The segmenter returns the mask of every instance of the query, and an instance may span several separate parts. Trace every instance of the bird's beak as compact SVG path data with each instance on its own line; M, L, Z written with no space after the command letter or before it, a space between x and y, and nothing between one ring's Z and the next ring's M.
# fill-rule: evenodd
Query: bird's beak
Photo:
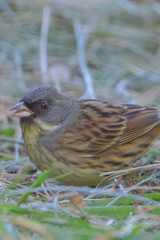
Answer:
M27 117L28 117L34 113L35 112L33 112L28 108L25 106L24 102L21 102L17 104L10 109L10 111L14 111L12 114L12 116L20 118Z

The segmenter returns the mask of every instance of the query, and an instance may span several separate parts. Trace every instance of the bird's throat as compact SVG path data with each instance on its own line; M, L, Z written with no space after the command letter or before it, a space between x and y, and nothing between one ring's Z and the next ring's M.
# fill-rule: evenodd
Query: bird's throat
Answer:
M40 130L47 132L51 132L57 129L61 126L61 124L57 124L53 125L47 124L39 119L36 119L35 122L39 127L40 128L42 129Z

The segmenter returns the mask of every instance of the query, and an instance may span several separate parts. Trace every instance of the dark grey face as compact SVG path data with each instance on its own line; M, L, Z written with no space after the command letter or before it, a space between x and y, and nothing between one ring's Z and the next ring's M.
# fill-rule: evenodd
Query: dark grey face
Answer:
M34 113L28 117L22 118L21 121L25 121L25 122L33 120L38 118L39 119L45 123L50 125L55 124L59 124L63 122L66 118L70 112L72 107L72 102L73 100L66 97L58 93L58 92L55 88L48 86L40 86L38 87L33 89L23 96L20 101L23 102L26 107Z

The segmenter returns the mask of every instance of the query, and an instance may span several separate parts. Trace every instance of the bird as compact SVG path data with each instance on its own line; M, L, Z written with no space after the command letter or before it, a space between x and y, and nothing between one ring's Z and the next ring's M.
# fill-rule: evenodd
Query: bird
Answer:
M147 151L151 146L152 142L158 137L160 130L160 110L154 107L146 106L142 106L134 104L121 104L117 105L106 101L89 99L75 99L67 97L60 93L52 86L43 85L34 88L27 93L21 98L20 102L11 108L12 115L19 118L26 151L33 163L42 171L50 169L53 177L62 175L68 173L58 180L61 184L79 186L95 186L101 182L102 178L99 174L106 172L120 170L134 167L136 163Z

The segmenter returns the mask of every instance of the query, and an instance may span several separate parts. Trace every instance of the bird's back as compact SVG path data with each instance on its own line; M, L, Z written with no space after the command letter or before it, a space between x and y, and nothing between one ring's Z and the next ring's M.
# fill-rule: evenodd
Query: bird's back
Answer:
M121 105L117 106L109 103L93 100L87 100L85 101L81 101L81 112L78 119L65 132L61 140L60 138L62 149L56 153L58 158L60 155L66 158L71 163L74 165L78 165L82 168L95 168L98 172L118 170L132 165L149 149L154 139L160 134L160 112L156 108L134 105ZM59 142L57 146L60 146Z

